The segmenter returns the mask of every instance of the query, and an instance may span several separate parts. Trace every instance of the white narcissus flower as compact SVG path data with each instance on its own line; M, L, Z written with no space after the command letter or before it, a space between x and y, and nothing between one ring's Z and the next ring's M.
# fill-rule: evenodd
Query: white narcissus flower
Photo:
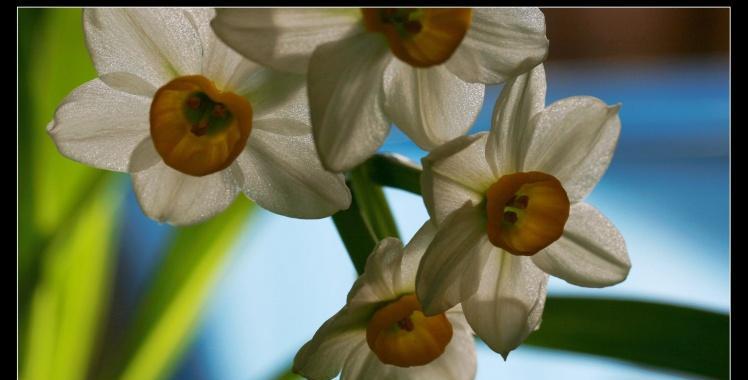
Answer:
M85 9L83 19L87 46L100 77L80 86L64 99L48 126L48 131L61 153L70 158L103 169L131 173L135 192L143 211L153 219L178 225L194 223L210 217L225 209L240 191L266 209L284 215L301 218L321 218L348 207L351 198L343 177L323 170L312 140L303 77L277 73L244 59L216 38L208 25L215 12L211 9Z
M620 133L619 106L610 107L593 97L572 97L560 100L545 108L546 80L543 66L539 65L530 72L508 82L494 108L491 131L458 138L434 150L422 160L424 169L421 180L424 201L431 217L438 227L438 233L423 258L417 277L417 294L427 315L441 312L461 302L466 317L476 334L493 349L505 357L539 326L545 301L548 273L573 284L589 287L603 287L622 282L628 275L630 263L623 237L612 223L593 207L583 202L609 166Z
M476 357L472 332L463 315L459 305L444 312L430 317L425 317L414 294L416 269L424 251L435 234L434 225L427 221L404 249L399 239L386 238L377 245L367 260L365 271L354 284L348 295L346 305L337 313L323 324L311 340L300 349L294 360L294 371L312 380L332 379L342 371L341 379L411 379L416 380L447 379L458 380L475 378Z
M243 55L274 69L297 73L308 73L308 89L314 138L324 166L335 171L348 170L372 155L382 144L388 134L391 121L422 149L429 150L467 132L481 108L486 84L494 84L527 71L544 60L548 49L544 16L537 8L464 9L446 8L377 8L368 9L219 9L211 25L220 38Z

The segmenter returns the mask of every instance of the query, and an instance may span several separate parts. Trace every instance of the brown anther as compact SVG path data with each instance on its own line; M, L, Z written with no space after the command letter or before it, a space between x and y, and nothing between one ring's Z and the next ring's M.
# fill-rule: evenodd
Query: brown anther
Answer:
M409 316L398 321L397 323L400 328L408 332L413 331L414 327L414 325L412 321Z
M212 114L214 117L218 117L223 118L226 114L226 108L224 105L220 104L216 104L213 108L212 110Z
M523 209L527 208L529 201L529 197L525 195L523 195L519 197L514 201L514 205L516 208Z
M512 224L516 223L517 219L518 219L517 214L511 211L505 211L503 215L503 219L504 221Z
M197 109L201 104L201 100L199 97L195 96L190 96L187 102L187 106L192 109Z

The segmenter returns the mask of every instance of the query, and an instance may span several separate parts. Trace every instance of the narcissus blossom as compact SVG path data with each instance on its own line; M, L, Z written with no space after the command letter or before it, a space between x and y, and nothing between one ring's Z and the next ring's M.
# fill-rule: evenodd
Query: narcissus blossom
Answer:
M417 294L426 315L438 314L459 303L475 333L494 350L505 356L539 326L545 301L548 273L573 284L589 287L609 286L623 281L628 275L630 263L623 237L612 223L592 206L583 201L604 174L611 160L620 133L619 106L608 106L598 99L590 97L572 97L560 100L545 108L546 83L544 70L542 65L508 82L495 106L490 132L460 137L434 150L422 160L424 168L421 183L425 203L438 232L423 258L417 277Z
M380 147L389 131L390 123L394 123L422 149L429 150L467 132L482 106L485 84L498 83L529 70L544 60L548 46L543 15L537 8L459 9L376 8L368 9L219 9L212 25L218 36L243 55L274 69L297 73L308 73L308 89L315 142L325 167L335 171L345 171L362 162Z
M312 339L301 348L294 360L294 371L312 380L330 379L342 372L341 379L413 379L417 380L446 379L471 379L475 376L476 360L473 336L459 305L443 312L428 317L423 314L419 303L414 294L416 269L424 251L433 237L436 228L428 221L404 248L398 239L386 238L379 243L367 260L365 271L354 284L350 292L345 306L321 326Z
M70 158L98 168L130 173L138 200L144 212L153 219L174 224L190 224L206 219L225 209L240 191L268 210L284 215L302 218L321 218L348 207L351 199L343 177L323 170L312 140L303 77L277 73L244 59L217 39L208 25L215 12L210 9L85 9L83 20L87 46L100 77L78 87L62 101L47 129L61 153Z

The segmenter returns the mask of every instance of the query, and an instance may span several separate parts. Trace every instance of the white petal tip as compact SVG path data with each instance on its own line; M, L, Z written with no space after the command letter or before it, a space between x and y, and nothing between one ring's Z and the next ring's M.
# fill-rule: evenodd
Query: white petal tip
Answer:
M343 202L341 202L341 203L337 210L334 211L333 214L339 211L341 211L349 209L351 205L352 201L352 196L350 190L348 190L345 197Z
M610 286L616 285L625 281L627 278L630 272L630 263L629 265L624 272L620 277L612 279L610 283L605 285L605 287Z
M506 361L507 361L509 355L511 351L508 351L504 352L500 352L500 354L505 362Z
M622 103L618 102L620 103L617 103L608 107L608 110L609 114L613 115L618 113L620 110L622 106Z

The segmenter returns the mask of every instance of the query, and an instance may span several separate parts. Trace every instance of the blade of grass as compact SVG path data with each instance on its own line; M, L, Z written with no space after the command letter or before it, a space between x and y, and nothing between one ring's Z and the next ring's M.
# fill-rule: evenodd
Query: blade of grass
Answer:
M121 203L123 193L121 183L110 181L98 187L92 199L83 206L77 219L69 221L51 243L42 257L39 284L34 290L31 310L27 353L24 363L22 377L28 380L45 380L49 379L76 380L85 378L89 367L97 336L107 303L111 279L113 252L115 252L117 219L117 207L111 207Z
M117 378L124 379L158 379L168 377L193 336L205 302L226 261L230 250L253 208L253 204L241 195L232 206L215 218L198 225L179 229L145 294L144 298L137 311L122 348L105 368L99 377L103 379Z

